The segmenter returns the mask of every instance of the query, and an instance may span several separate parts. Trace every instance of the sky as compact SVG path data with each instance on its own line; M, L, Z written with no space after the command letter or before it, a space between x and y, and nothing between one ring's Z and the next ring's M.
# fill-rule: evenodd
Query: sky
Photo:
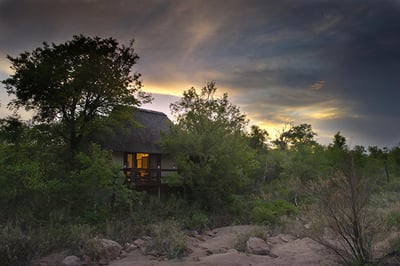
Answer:
M220 93L227 92L230 100L246 114L251 123L267 129L272 139L289 123L309 123L318 134L317 139L322 144L330 143L338 130L345 137L350 148L355 145L393 147L400 142L400 0L338 0L334 1L308 0L140 0L0 0L0 80L6 79L12 72L6 55L14 56L41 46L43 41L56 44L71 40L73 35L83 34L89 36L112 37L122 44L128 44L130 40L135 39L134 47L140 58L133 70L142 74L143 90L153 93L154 102L144 108L162 111L170 115L169 104L179 99L184 91L193 87L199 89L214 80ZM4 86L0 84L0 117L5 117L9 112L6 107L10 99L5 91Z

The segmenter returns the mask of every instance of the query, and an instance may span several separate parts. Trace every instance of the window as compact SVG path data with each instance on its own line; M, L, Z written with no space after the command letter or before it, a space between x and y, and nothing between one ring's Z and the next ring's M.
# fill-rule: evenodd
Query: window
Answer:
M149 163L149 154L147 153L137 153L136 156L136 168L147 169L149 169L150 168Z

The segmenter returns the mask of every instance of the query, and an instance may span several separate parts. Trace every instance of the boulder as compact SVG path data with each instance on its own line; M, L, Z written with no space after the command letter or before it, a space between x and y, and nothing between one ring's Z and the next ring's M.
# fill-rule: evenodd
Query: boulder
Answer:
M146 242L142 239L137 239L132 243L136 246L137 246L142 253L145 253L145 246Z
M263 239L255 237L250 237L246 243L246 251L251 254L260 255L270 255L271 253L271 249L270 247Z
M73 256L68 256L63 259L60 265L63 266L79 266L81 265L80 260L77 256L75 256L71 255Z
M116 242L112 240L106 239L101 239L102 249L103 247L102 253L107 260L113 260L120 256L122 250L122 246Z
M124 248L124 251L128 253L129 253L137 249L138 247L134 244L127 243Z

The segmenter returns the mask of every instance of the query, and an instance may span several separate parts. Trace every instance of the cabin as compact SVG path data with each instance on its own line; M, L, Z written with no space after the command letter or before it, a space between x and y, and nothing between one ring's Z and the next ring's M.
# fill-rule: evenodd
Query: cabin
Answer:
M133 114L137 125L131 125L109 141L109 147L113 152L113 161L121 166L121 170L123 171L126 177L126 184L133 185L139 190L153 190L160 192L162 188L168 186L168 175L178 172L172 160L167 154L163 153L160 143L162 133L168 134L171 123L172 123L164 113L145 109L137 109L137 111Z

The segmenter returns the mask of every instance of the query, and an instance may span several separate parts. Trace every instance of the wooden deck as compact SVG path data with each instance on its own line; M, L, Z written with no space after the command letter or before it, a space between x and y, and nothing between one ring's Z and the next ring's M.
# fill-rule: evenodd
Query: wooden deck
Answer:
M170 174L174 172L177 172L177 169L152 169L130 168L125 168L123 169L122 169L126 177L126 182L129 184L134 184L139 187L154 186L159 186L164 183L163 181L163 177L165 177Z

